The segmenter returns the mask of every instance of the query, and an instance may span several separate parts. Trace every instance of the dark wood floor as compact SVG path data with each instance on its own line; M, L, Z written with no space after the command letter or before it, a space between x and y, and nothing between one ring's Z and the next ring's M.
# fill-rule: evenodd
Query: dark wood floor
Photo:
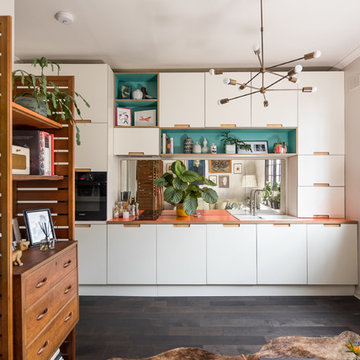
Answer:
M177 347L198 347L213 352L229 355L255 352L272 337L296 335L305 336L332 336L346 330L351 330L360 334L360 301L353 297L193 297L161 298L125 297L100 297L80 297L80 321L77 327L77 360L100 360L112 357L147 357Z

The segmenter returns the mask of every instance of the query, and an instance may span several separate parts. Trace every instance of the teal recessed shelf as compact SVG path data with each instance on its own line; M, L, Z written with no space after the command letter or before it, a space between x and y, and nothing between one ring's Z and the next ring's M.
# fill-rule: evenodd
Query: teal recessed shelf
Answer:
M126 74L114 73L114 89L115 97L114 101L115 111L115 125L116 123L116 108L119 107L130 109L132 114L131 126L135 126L134 116L137 111L156 110L156 127L157 125L157 117L158 103L157 99L158 95L158 73L146 74ZM133 98L132 94L134 90L140 89L145 88L147 93L151 98L142 99L138 100ZM129 99L124 93L124 88L128 89L130 95Z
M267 141L269 154L273 153L273 147L275 143L282 142L286 142L287 146L287 154L296 154L296 128L260 128L236 129L230 128L230 135L244 141ZM161 130L161 137L164 132L169 137L174 139L174 154L184 154L184 141L188 135L191 137L194 143L198 141L201 145L205 137L207 139L209 147L213 142L217 147L217 154L225 154L224 144L221 141L220 137L226 129L211 129L207 128L201 129L182 129L166 128Z

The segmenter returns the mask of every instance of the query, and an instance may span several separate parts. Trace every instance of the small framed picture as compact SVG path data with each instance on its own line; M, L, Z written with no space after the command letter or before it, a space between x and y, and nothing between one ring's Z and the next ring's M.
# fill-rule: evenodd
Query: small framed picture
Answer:
M219 188L229 188L229 175L219 175Z
M217 185L218 185L217 180L217 175L209 175L209 180L212 181Z
M232 166L231 168L232 161L230 160L210 160L209 163L209 173L232 173Z
M132 110L129 108L120 107L116 107L116 126L131 126L132 118Z
M52 219L50 209L38 209L36 210L24 210L23 215L24 213L24 218L29 241L31 246L35 246L40 244L41 240L43 240L46 236L43 230L45 227L48 231L50 239L56 239L56 236Z
M236 174L241 174L242 172L242 163L234 163L233 166L233 173Z
M143 111L138 111L134 112L134 122L135 126L156 126L156 110L145 110Z
M250 145L251 147L251 151L249 150L242 149L238 149L238 154L252 154L250 153L257 154L263 154L268 153L268 141L246 141L243 143Z
M17 218L13 218L12 221L13 239L13 243L16 242L14 243L21 241L21 235L19 226Z
M167 163L166 166L166 172L171 173L172 173L171 167L172 163Z

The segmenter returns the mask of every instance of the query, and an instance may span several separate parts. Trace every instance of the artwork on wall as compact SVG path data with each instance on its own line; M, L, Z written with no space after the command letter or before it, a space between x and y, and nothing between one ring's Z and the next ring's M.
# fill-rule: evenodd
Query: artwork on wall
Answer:
M132 117L131 110L130 108L118 107L116 107L116 126L131 126Z
M209 173L232 173L232 166L231 168L232 161L230 160L210 160L209 163Z
M171 173L172 173L171 167L172 163L167 163L166 166L166 172Z
M201 176L205 176L205 160L188 160L188 170L191 170L197 173ZM203 183L199 181L196 181L192 183L195 184L201 185Z
M242 172L242 163L234 163L233 166L233 173L236 174L241 174Z
M212 181L217 185L218 185L217 180L217 175L209 175L209 180Z
M135 126L156 126L156 110L145 110L143 111L136 111L134 114L134 122Z
M219 175L219 188L229 188L229 175Z
M254 154L268 153L268 141L246 141L243 143L250 145L251 147L251 152L250 150L242 149L238 149L238 153L240 153L245 154L245 153L249 154L253 153Z

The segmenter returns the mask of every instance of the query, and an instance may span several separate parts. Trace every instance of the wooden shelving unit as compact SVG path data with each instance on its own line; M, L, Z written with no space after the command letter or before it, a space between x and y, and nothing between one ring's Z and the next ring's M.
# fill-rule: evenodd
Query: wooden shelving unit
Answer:
M64 178L64 176L60 176L56 175L52 176L44 175L13 175L13 181L28 181L39 180L56 181L63 180Z
M270 153L258 154L205 154L199 153L201 154L190 153L192 154L161 154L160 157L165 160L176 159L197 159L202 160L202 159L206 160L217 159L252 159L256 158L257 159L284 159L298 155L293 153L281 154Z

